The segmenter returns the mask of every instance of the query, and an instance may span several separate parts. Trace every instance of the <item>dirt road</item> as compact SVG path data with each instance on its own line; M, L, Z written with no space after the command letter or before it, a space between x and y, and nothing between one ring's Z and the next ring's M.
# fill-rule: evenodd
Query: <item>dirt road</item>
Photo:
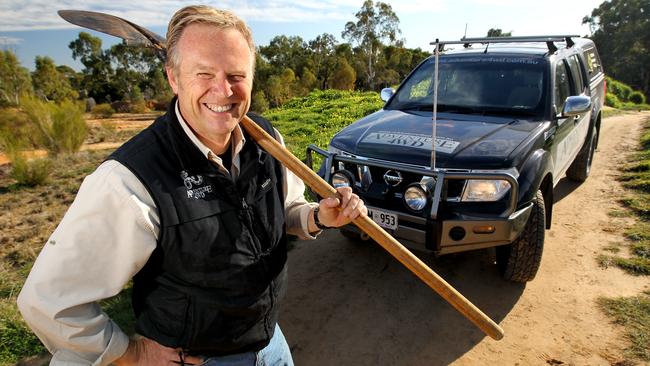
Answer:
M636 147L643 120L650 117L648 112L609 118L603 121L600 143L591 175L585 184L578 185L563 179L556 188L552 229L548 231L542 263L536 279L526 285L504 282L497 273L492 253L484 251L434 258L424 252L417 254L438 273L505 329L505 338L499 342L488 338L378 246L353 244L333 230L325 233L315 242L298 241L290 252L290 284L280 321L291 348L297 365L557 365L610 365L622 360L625 341L620 328L614 325L596 308L597 297L632 296L650 288L648 278L630 276L615 268L601 269L595 259L605 246L622 241L622 232L632 221L628 218L609 217L608 213L621 207L616 201L624 195L616 179L619 167Z

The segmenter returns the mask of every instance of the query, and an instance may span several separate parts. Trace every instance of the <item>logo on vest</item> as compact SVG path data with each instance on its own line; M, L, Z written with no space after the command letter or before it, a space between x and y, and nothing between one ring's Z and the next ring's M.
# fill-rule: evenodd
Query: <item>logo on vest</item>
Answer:
M206 193L212 193L212 185L202 186L199 185L203 184L203 178L201 175L191 176L185 171L181 171L181 177L185 186L187 190L187 198L201 199L205 198Z

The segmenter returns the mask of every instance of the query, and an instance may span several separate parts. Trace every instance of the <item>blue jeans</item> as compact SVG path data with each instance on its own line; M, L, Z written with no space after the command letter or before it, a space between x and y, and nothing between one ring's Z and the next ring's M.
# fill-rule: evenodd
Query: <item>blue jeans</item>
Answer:
M294 366L289 347L279 326L276 324L274 335L267 346L258 352L250 352L225 356L208 358L200 366Z

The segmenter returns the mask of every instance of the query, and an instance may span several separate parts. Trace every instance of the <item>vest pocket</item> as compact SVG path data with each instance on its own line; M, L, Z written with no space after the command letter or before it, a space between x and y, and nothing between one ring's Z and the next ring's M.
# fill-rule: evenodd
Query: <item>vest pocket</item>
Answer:
M138 316L137 323L137 331L143 335L152 339L168 347L181 347L186 343L189 336L189 325L193 323L191 308L191 297L181 292L173 290L163 285L160 285L147 296L145 310Z
M263 294L252 297L227 297L218 296L210 297L200 296L192 298L189 318L193 319L189 330L186 349L192 353L213 355L244 352L263 348L269 340L265 327L264 319L273 306L268 288Z

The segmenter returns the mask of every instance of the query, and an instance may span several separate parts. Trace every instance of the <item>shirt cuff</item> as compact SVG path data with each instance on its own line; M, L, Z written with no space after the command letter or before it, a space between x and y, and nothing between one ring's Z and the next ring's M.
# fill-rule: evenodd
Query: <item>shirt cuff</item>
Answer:
M121 357L126 351L128 347L129 343L129 337L120 329L118 325L111 320L110 323L112 329L112 333L111 338L107 347L104 352L93 364L98 366L109 365L115 360Z
M319 234L322 233L322 229L315 232L309 232L309 216L312 210L316 207L318 207L318 203L310 203L307 205L303 205L300 209L300 217L301 227L303 231L303 235L300 236L304 239L312 239L310 240L316 239Z

